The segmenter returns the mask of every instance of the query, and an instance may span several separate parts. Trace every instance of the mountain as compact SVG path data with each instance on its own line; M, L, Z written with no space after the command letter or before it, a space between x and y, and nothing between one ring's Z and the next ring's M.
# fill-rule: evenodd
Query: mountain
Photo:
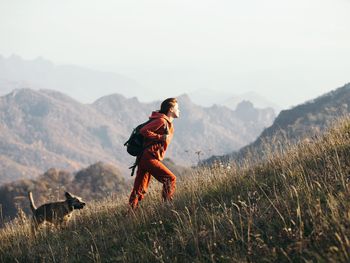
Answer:
M247 118L239 111L233 111L225 107L215 105L209 108L198 106L191 101L188 95L184 94L177 98L180 106L180 118L175 121L175 134L174 139L167 153L175 162L184 165L196 164L198 160L211 156L215 152L229 152L233 149L237 149L242 146L248 141L252 141L256 136L257 132L261 131L272 123L275 116L273 111L265 111L257 110L252 107L253 113L251 119ZM115 122L125 126L124 132L127 134L136 124L144 121L152 110L159 108L160 101L146 104L139 102L135 97L126 101L119 95L106 96L98 100L92 105L97 111L101 112L110 118Z
M206 107L210 107L214 105L215 104L221 104L218 102L221 102L230 97L234 95L230 92L228 92L216 91L208 89L199 89L192 92L188 93L189 96L192 101L198 105L200 105Z
M141 103L135 98L128 99L121 95L115 94L103 97L90 104L83 104L59 92L50 90L42 90L20 89L0 98L0 168L0 183L8 182L21 178L32 178L53 167L73 171L97 162L102 161L115 164L126 175L130 173L126 170L134 160L126 151L123 145L129 136L133 128L147 119L151 111L159 108L160 102L148 103ZM273 116L271 112L263 113L255 110L249 104L252 114L248 119L239 111L232 111L226 107L216 106L206 108L193 104L187 95L178 96L181 113L181 117L175 121L175 136L167 154L176 164L189 166L197 163L197 161L215 154L224 154L240 148L254 140L259 133L272 122Z
M243 93L238 95L231 92L227 92L217 91L206 89L200 89L190 93L189 94L190 99L195 103L202 106L209 107L215 104L224 106L228 107L233 110L235 110L239 103L243 101L248 101L252 103L255 107L260 109L264 109L268 108L273 110L278 113L281 109L281 107L265 98L259 94L252 91Z
M259 94L251 91L252 92L248 92L238 95L231 96L220 101L219 104L222 105L226 106L232 109L236 109L237 105L241 102L244 101L248 101L252 103L255 107L260 109L271 108L278 113L281 109L281 107L265 98Z
M25 60L15 54L7 58L0 56L0 95L6 94L14 89L23 88L29 88L37 90L44 89L56 90L69 95L79 101L86 102L91 102L105 94L119 93L124 95L133 94L138 94L142 95L143 90L137 82L127 77L120 74L108 72L104 72L93 70L87 68L71 65L66 65L58 66L50 61L40 57L33 60Z
M254 142L238 151L231 154L220 156L214 156L203 163L211 163L215 160L240 160L245 159L248 155L252 155L259 159L264 157L266 153L276 150L282 150L288 144L294 144L301 140L307 140L326 131L340 116L347 116L350 112L350 83L337 89L288 110L282 110L270 127L266 128ZM265 146L269 148L267 150Z
M253 124L261 124L266 127L267 127L271 124L272 124L276 116L274 110L271 108L267 108L259 109L254 107L253 103L244 100L239 103L238 103L236 107L235 112L240 119L245 122L249 122Z
M1 181L14 180L21 177L33 177L52 167L74 170L83 166L102 160L109 162L114 162L121 165L114 157L116 153L112 147L117 143L122 143L118 127L110 124L109 120L89 106L79 103L63 94L47 90L35 91L28 89L20 89L0 98L0 161L2 168ZM111 137L106 137L109 131Z

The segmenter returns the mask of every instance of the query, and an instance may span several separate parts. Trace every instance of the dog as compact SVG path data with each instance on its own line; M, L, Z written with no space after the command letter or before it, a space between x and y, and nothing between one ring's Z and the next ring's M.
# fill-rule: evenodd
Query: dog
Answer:
M33 200L32 192L28 192L28 195L30 203L30 207L33 213L33 230L37 230L40 225L45 222L49 222L57 227L67 225L72 213L76 209L83 209L86 203L81 200L81 198L74 196L68 192L65 192L66 201L63 201L44 204L37 208L36 207Z

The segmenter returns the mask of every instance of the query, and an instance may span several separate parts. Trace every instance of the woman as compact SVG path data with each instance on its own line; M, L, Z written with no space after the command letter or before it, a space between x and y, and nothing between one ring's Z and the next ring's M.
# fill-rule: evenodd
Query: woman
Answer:
M152 112L151 116L149 117L152 121L140 129L140 133L144 136L144 144L145 150L139 158L137 174L134 182L134 186L129 199L129 203L132 208L136 208L138 204L144 197L151 179L151 175L163 184L162 197L164 201L172 200L175 191L176 177L161 161L163 161L166 150L172 139L174 131L173 124L174 118L179 118L179 110L176 98L168 98L161 103L161 106L159 111Z

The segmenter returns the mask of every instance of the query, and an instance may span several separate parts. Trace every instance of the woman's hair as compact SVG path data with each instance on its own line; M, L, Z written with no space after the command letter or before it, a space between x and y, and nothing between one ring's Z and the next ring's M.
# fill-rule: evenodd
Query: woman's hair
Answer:
M169 98L165 100L161 103L161 106L159 112L165 114L167 114L172 107L174 107L177 102L177 99L175 98Z

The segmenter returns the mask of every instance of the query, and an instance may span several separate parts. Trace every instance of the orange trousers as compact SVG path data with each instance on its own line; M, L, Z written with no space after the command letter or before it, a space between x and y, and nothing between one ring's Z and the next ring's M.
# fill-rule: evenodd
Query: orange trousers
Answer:
M132 208L137 208L138 204L144 197L146 193L152 176L156 178L159 182L163 184L162 195L162 200L167 201L172 200L175 190L176 180L176 176L160 161L149 154L150 153L145 152L141 157L139 161L136 177L134 183L133 189L130 195L129 203Z

